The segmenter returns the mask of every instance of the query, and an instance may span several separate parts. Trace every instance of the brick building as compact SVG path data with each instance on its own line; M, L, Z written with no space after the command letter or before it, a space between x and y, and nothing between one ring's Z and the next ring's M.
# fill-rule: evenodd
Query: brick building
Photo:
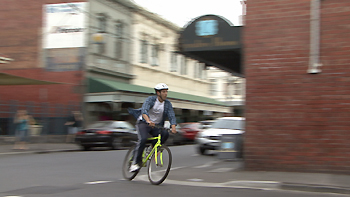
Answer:
M263 0L256 1L252 0L247 2L246 24L244 30L246 86L246 111L247 125L245 149L246 168L250 170L273 170L319 172L350 173L350 74L350 25L350 1L346 0L281 0L277 1Z
M42 59L42 43L43 35L42 31L43 21L43 4L58 3L63 2L58 0L34 1L24 1L26 2L1 0L0 3L7 6L0 6L1 16L0 21L2 25L2 29L0 33L1 42L0 47L0 56L13 59L14 60L6 64L0 64L0 72L33 79L64 83L56 85L31 85L9 86L0 86L0 100L5 101L11 100L24 101L47 102L66 104L82 101L82 97L79 93L79 89L83 75L81 70L77 69L71 70L67 70L63 72L52 72L47 69Z

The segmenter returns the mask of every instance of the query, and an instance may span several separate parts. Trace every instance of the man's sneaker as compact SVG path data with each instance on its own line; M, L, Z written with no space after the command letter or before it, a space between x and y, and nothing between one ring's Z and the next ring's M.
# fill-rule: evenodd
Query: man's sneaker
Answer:
M134 164L130 166L129 171L130 172L134 172L138 170L139 168L140 170L140 166L138 164Z

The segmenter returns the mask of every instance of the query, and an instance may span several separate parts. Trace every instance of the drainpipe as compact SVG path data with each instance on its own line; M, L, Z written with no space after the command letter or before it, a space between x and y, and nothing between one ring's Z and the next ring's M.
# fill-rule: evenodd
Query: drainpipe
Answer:
M316 74L321 72L321 71L320 67L323 65L319 62L320 56L320 8L321 0L311 0L310 16L310 46L309 63L309 67L307 71L307 73L312 74Z

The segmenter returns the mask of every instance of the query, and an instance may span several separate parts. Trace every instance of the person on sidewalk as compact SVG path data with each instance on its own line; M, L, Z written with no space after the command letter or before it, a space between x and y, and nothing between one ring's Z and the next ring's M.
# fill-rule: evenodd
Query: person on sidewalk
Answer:
M74 139L76 134L82 127L83 117L81 112L79 111L72 111L72 115L70 116L68 120L68 121L64 124L68 126L68 133L66 139L66 141L67 143L74 142Z
M155 127L155 125L163 126L166 119L168 118L171 125L171 129L172 133L176 133L176 119L174 111L171 102L167 98L168 90L168 86L164 83L160 83L155 86L155 91L156 95L148 97L145 101L140 109L128 109L129 113L134 116L137 120L136 124L136 128L138 133L138 141L134 151L133 163L130 167L129 171L133 172L138 170L142 161L142 154L145 147L148 136L149 133L153 136L157 136L160 130L161 132L161 143L164 144L169 136L168 132Z
M27 144L29 137L29 131L30 125L34 123L34 118L33 120L32 116L28 115L26 110L18 110L15 116L14 121L14 122L16 125L15 143L13 149L18 150L24 150L28 149Z

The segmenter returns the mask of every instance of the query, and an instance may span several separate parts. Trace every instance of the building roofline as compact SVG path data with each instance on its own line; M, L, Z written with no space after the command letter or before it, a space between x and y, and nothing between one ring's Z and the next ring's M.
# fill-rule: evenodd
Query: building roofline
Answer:
M143 7L137 4L131 0L113 0L116 2L122 4L122 5L127 7L133 11L138 13L144 16L161 24L175 31L180 31L182 28L175 24L163 18L159 15L150 11Z

